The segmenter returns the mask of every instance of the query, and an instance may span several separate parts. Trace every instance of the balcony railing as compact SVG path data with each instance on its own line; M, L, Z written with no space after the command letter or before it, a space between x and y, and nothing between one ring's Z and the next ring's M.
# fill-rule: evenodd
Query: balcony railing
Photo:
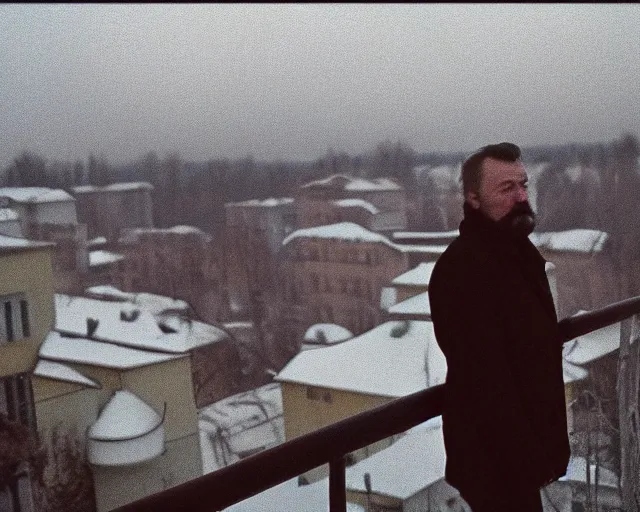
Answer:
M345 461L346 454L407 430L441 414L443 402L444 385L438 385L348 418L308 434L296 438L216 471L121 507L117 511L182 510L212 512L219 511L324 464L329 463L329 503L331 512L346 512ZM640 296L619 302L598 310L563 319L559 323L565 342L569 340L618 322L640 313Z

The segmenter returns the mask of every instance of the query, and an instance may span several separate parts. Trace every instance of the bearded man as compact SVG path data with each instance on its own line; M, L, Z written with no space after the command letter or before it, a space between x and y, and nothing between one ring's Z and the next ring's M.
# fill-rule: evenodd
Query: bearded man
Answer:
M443 431L447 458L445 480L458 489L474 512L542 512L540 489L565 474L570 454L567 428L562 363L562 342L553 301L545 270L545 261L528 237L535 225L535 216L528 202L526 171L520 159L520 147L504 142L483 147L463 162L464 217L460 225L460 234L437 261L429 284L429 297L436 338L448 364L443 413Z

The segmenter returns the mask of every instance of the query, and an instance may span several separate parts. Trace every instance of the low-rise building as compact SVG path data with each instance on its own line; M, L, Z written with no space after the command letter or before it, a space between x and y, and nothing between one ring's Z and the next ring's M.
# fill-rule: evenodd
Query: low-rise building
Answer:
M376 453L346 469L346 493L348 501L361 505L367 511L379 510L405 512L428 510L444 510L454 512L470 512L470 508L456 489L447 483L444 479L446 457L440 417L412 429L390 446Z
M146 182L128 182L126 183L115 183L105 186L81 186L73 187L72 191L77 203L77 210L80 221L88 226L88 236L92 238L104 235L109 241L115 241L120 237L122 228L148 228L153 227L152 203L152 194L153 186Z
M145 292L179 298L189 303L200 320L211 323L225 320L228 316L225 289L224 265L222 257L222 247L208 234L197 228L189 226L175 226L171 228L140 228L124 230L119 240L117 253L123 255L122 287L125 291L136 292Z
M12 430L21 434L19 438L4 437L4 442L0 443L0 458L5 463L26 447L22 444L36 432L37 424L33 398L31 371L35 365L40 347L54 323L52 254L53 244L31 241L20 238L0 235L0 300L2 307L0 318L0 414L2 422L13 426ZM8 485L0 490L0 509L15 512L31 512L35 510L33 490L34 473L25 459L12 461L17 464L15 473L8 476Z
M443 383L446 375L446 361L435 339L432 323L423 321L400 322L390 321L350 340L321 349L302 351L288 363L275 379L282 387L285 435L288 440L389 402L394 399ZM356 462L391 444L394 439L387 439L351 453L349 462ZM324 467L309 472L304 476L311 482L327 474Z
M394 231L404 230L407 226L407 202L405 190L392 180L387 178L368 179L339 174L327 178L310 182L298 188L295 199L297 222L297 227L302 228L347 222L353 222L376 232L390 234Z
M283 241L284 312L282 316L287 319L289 331L299 341L309 327L317 323L334 323L344 327L355 334L360 334L380 323L381 317L380 304L381 290L396 277L408 269L407 254L383 235L372 232L352 222L296 230Z

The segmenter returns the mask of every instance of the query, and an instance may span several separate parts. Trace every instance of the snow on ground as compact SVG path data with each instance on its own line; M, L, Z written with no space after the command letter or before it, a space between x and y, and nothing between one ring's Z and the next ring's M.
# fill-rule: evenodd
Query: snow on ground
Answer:
M446 374L446 360L436 342L432 323L425 321L391 321L380 325L365 333L345 342L319 350L303 351L292 359L276 377L276 381L301 383L334 389L338 389L380 396L401 397L444 382ZM346 361L358 361L357 365L345 364ZM425 371L425 356L428 361L428 371ZM408 325L408 330L402 335L403 328Z
M56 362L44 360L39 360L33 372L36 376L80 384L91 387L97 388L101 387L98 383L72 368L64 364Z
M204 473L210 472L240 460L242 455L254 453L284 442L284 434L282 396L279 384L271 383L253 390L231 396L199 410L199 425Z
M428 286L435 263L436 262L430 262L426 263L421 263L414 268L404 273L392 280L392 284L398 286L403 285L424 286Z

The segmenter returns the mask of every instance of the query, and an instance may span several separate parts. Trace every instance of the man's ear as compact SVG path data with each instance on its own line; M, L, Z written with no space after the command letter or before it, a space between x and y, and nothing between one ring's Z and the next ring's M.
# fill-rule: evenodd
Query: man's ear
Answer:
M477 209L481 208L480 207L480 203L478 194L475 192L468 192L465 197L466 201L470 204L472 208Z

